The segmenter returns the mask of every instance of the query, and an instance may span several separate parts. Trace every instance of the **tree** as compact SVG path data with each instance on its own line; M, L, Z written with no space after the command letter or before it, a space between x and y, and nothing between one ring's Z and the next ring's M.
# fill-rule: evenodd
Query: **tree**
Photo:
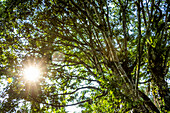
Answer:
M63 107L77 105L85 109L81 112L127 112L131 111L136 112L165 112L170 111L169 106L170 93L166 79L169 78L169 57L170 46L168 45L170 36L169 27L170 18L169 11L169 2L157 0L145 1L140 0L134 1L124 0L110 1L98 0L94 1L88 0L43 0L29 0L21 2L20 0L15 1L11 0L7 0L1 7L1 14L3 19L1 29L1 60L1 79L12 77L15 79L1 92L5 98L1 106L1 111L15 111L19 106L18 100L22 100L28 102L32 105L31 110L37 112L48 111L49 109L60 112L66 112ZM22 72L25 65L30 64L39 65L43 71L41 79L35 83L29 83L24 80ZM26 103L22 105L23 110L27 110L28 106Z

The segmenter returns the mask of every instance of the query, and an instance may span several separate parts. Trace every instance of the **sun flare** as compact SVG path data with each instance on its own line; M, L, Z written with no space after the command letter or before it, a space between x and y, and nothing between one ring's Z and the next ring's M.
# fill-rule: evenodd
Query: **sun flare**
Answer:
M31 66L24 69L24 75L25 79L30 81L34 81L38 80L39 76L40 76L40 72L39 68L34 66Z

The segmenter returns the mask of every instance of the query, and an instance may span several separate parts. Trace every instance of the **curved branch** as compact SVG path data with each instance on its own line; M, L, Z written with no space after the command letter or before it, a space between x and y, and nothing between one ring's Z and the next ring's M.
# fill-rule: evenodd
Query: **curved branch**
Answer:
M84 100L76 103L66 105L62 105L58 103L58 105L51 104L44 102L42 103L44 104L55 107L59 108L57 107L63 107L72 106L80 104L87 102L93 102L95 100L91 99L86 99L88 100ZM101 95L96 97L97 98L99 98L104 96L109 92L107 91L105 92ZM39 103L41 103L43 102L36 99L33 97L31 98L35 99L33 100Z
M139 82L139 84L144 84L151 81L152 79L151 77L150 79L144 82Z
M64 93L52 95L50 96L62 95L66 95L73 94L79 90L88 88L89 89L94 89L102 91L100 89L92 86L89 86L85 87L77 88L77 89L73 91L68 93Z

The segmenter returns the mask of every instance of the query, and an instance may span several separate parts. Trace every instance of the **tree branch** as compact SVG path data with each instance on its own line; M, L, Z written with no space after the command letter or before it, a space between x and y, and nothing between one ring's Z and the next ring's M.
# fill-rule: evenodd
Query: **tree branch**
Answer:
M77 89L71 92L58 94L52 95L51 96L64 95L68 95L73 94L79 90L84 89L93 89L103 91L98 88L91 86L87 86L85 87L77 88Z
M139 94L144 100L144 104L146 104L148 109L148 106L151 110L157 113L160 113L156 106L154 105L150 99L151 98L147 98L149 97L147 96L142 92L139 90L138 89Z
M144 84L149 82L153 79L151 77L150 79L144 82L139 82L139 84Z
M138 89L139 76L140 72L141 60L141 46L140 48L141 44L141 21L140 10L141 12L140 5L140 0L137 1L139 2L136 2L137 6L138 11L137 9L138 21L138 33L139 31L138 38L138 55L137 60L138 61L137 64L136 72L137 70L136 75L136 80L135 84L136 96L139 94L137 94L138 92L137 93Z
M59 107L63 107L72 106L80 104L87 102L92 102L93 100L94 99L89 99L75 103L74 104L62 105L60 103L57 105L44 102L42 102L38 100L33 97L32 97L36 102L44 104L58 108ZM104 96L109 92L105 92L101 95L96 97L96 99Z

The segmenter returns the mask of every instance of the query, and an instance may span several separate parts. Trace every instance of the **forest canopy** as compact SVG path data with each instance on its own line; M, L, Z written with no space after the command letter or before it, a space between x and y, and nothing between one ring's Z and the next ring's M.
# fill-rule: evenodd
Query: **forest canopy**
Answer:
M65 107L78 105L77 106L82 109L82 113L100 112L101 113L114 113L142 112L146 113L151 112L166 112L170 111L170 87L168 87L168 81L170 77L169 67L170 63L170 4L169 0L103 0L8 0L0 2L0 97L0 111L5 112L56 112L58 113L69 112Z

